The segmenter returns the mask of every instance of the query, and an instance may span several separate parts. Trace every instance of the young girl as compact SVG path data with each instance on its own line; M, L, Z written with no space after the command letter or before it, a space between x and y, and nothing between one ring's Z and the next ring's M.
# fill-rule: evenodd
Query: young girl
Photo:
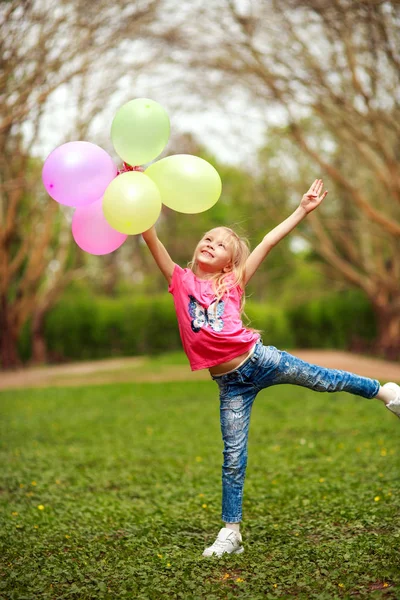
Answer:
M266 235L251 255L245 242L228 227L218 227L206 233L196 247L190 268L183 269L174 263L157 236L154 227L142 235L160 269L168 281L169 291L173 296L183 346L193 371L207 368L219 387L221 431L224 445L222 475L222 520L225 526L221 528L213 545L205 549L202 556L209 556L243 552L242 539L239 528L242 517L242 500L247 458L247 445L250 416L253 403L258 391L273 385L291 383L322 392L344 391L367 398L378 398L394 413L400 417L400 387L393 382L381 386L378 381L356 375L345 371L329 369L310 364L272 346L264 346L258 333L243 326L241 319L245 286L273 247L288 234L312 211L318 207L325 197L322 180L316 180L302 199L299 206L288 218Z

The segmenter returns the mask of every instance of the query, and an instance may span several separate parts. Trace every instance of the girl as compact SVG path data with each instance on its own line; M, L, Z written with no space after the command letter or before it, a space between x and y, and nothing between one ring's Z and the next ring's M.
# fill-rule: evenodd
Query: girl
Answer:
M174 263L157 236L154 227L142 234L158 266L168 281L169 291L173 296L183 346L193 371L207 368L219 387L220 397L220 419L223 442L222 493L222 520L225 526L221 528L213 545L203 551L203 556L221 556L225 553L243 553L240 525L242 518L242 502L247 456L247 443L251 410L255 397L260 390L273 385L291 383L322 392L344 391L367 398L378 398L393 412L400 417L400 387L393 382L380 386L380 382L344 371L329 369L310 364L272 346L264 346L258 333L243 326L240 315L243 307L245 286L273 247L296 227L308 214L319 206L325 197L322 180L316 180L302 198L299 206L288 218L266 235L251 255L245 242L229 228L219 226L205 234L196 247L190 268L183 269Z

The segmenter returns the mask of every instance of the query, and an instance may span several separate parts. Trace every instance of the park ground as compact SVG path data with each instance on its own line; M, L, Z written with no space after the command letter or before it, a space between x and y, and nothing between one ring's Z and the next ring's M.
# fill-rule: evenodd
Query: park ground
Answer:
M183 600L269 600L293 598L300 600L397 600L400 596L398 553L400 531L399 420L380 404L342 393L318 394L302 387L282 386L261 392L253 410L244 501L243 537L245 548L243 555L210 561L201 556L204 548L212 543L220 526L222 446L220 432L217 389L206 371L191 373L182 352L150 357L120 358L25 369L0 376L0 599L40 598L44 600ZM381 379L400 381L400 365L334 351L296 351L298 355L307 360Z
M140 383L151 382L197 380L209 380L208 370L204 370L191 373L187 361L182 353L171 353L158 358L136 357L128 357L45 366L25 368L12 371L0 373L0 390L23 388L34 388L74 386L134 382ZM331 368L347 370L363 376L375 378L382 382L393 380L400 381L400 364L362 355L333 350L295 350L291 352L306 361Z

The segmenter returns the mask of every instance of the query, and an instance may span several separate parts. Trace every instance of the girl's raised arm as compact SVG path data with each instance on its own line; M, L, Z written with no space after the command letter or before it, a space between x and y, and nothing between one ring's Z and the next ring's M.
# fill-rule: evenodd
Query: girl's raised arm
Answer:
M323 184L322 180L315 180L306 194L303 196L299 206L291 215L266 235L258 246L252 252L246 262L245 275L245 285L251 278L257 269L273 247L295 228L311 211L318 207L327 194L327 190L322 194Z
M164 246L158 238L154 225L152 228L142 233L142 236L155 260L156 263L170 285L175 265L174 261L172 260Z

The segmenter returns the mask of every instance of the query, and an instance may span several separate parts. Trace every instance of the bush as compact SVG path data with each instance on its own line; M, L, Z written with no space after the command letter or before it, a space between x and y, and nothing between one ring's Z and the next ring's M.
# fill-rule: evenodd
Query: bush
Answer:
M280 307L262 304L248 302L245 307L245 312L251 322L247 325L245 318L243 323L248 326L261 330L260 333L265 345L271 345L282 348L291 348L295 346L295 332L292 330L290 322L285 311Z
M356 341L362 340L366 346L370 345L377 335L375 316L371 305L367 298L360 292L355 290L349 290L307 302L287 310L287 316L291 328L294 332L296 346L303 348L324 348L351 349Z
M145 297L115 299L104 297L96 298L86 295L65 298L47 315L45 326L45 335L48 346L49 355L57 359L84 359L159 353L171 349L179 349L179 334L174 311L172 298L168 297L144 298Z
M124 296L118 298L100 297L76 291L65 296L47 316L45 323L45 336L50 357L52 361L69 360L79 360L158 353L182 349L172 298L168 295L145 297ZM248 320L244 317L244 324L260 330L264 343L285 349L296 348L325 348L348 349L361 340L368 346L376 336L375 320L372 308L361 292L347 291L286 309L282 306L269 305L248 301L245 310ZM30 330L25 326L19 345L22 359L30 358Z

